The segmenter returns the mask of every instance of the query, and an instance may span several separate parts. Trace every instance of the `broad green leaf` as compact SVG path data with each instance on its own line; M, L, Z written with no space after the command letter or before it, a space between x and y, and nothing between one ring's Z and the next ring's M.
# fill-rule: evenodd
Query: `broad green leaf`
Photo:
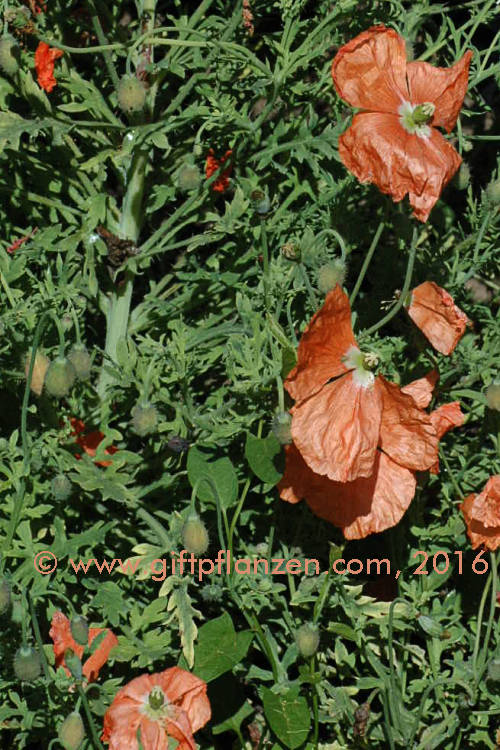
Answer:
M201 500L208 502L216 502L215 490L222 507L228 508L235 503L238 497L238 481L235 470L229 458L225 457L210 462L207 456L194 446L189 451L187 462L188 477L192 487L197 487L197 493ZM208 478L211 482L206 481L202 478Z
M265 438L260 438L248 433L245 448L245 455L250 466L255 475L264 482L271 484L275 484L281 479L283 472L279 470L277 466L278 462L281 457L281 445L272 433Z
M271 728L283 745L291 750L300 747L308 737L311 720L310 710L306 699L300 696L298 689L294 688L280 694L273 693L270 689L263 687L262 696L265 716Z
M224 673L229 671L245 657L253 636L249 630L241 631L236 634L231 617L227 612L219 617L206 623L200 628L198 641L195 650L194 673L206 682L212 681Z

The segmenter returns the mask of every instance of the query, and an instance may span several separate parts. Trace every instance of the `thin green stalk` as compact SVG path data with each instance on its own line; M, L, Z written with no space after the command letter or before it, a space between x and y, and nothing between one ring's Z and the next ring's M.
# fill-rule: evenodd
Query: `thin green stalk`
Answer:
M361 286L371 261L384 227L384 221L382 220L379 224L363 263L360 273L350 297L350 305L352 306L356 298Z
M496 556L494 552L491 552L491 572L492 586L490 602L490 610L484 642L482 649L481 656L479 661L478 680L480 680L487 667L489 643L495 615L497 591L497 581L498 577Z
M77 689L83 704L84 710L88 723L91 735L93 745L95 750L105 750L98 736L88 702L87 698L81 684L77 683Z
M479 682L479 674L477 668L477 663L479 651L479 646L481 638L481 633L484 610L489 589L492 582L492 573L490 573L484 587L481 598L478 613L477 625L475 642L472 660L472 667L476 684Z
M89 6L91 11L91 20L98 40L101 47L108 47L109 45L105 35L103 31L95 5L94 0L87 0ZM111 57L110 50L104 50L103 53L104 60L109 74L115 88L119 85L119 79Z
M42 640L39 626L33 602L30 594L28 590L26 590L26 596L28 601L30 612L33 629L38 648L40 658L44 675L47 682L48 683L50 679L49 671L44 649L44 645Z

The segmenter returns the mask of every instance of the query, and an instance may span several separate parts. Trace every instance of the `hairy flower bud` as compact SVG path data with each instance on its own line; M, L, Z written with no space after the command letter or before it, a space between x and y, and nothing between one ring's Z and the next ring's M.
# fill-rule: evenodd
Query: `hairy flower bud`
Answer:
M89 380L91 368L91 358L85 346L81 345L75 345L71 350L68 356L69 360L74 367L77 379L81 381Z
M299 651L302 657L307 659L313 656L317 651L319 644L319 634L318 630L314 625L306 623L297 630L295 636L295 640Z
M260 215L264 215L268 213L270 209L271 204L268 195L261 190L257 189L253 190L250 196L253 206L256 212Z
M64 653L64 661L67 668L70 672L73 677L77 680L82 680L83 675L82 664L80 659L78 656L71 648L67 648Z
M219 584L215 583L206 585L201 589L201 596L204 601L207 602L217 603L221 601L223 596L223 588Z
M51 491L53 496L55 500L59 501L63 501L67 499L70 495L72 490L72 485L69 479L63 474L58 474L52 479L51 484Z
M88 645L89 627L87 621L82 615L77 615L73 617L70 623L71 634L76 643L80 645L86 646Z
M200 555L205 553L209 545L209 537L205 525L198 515L194 514L189 516L182 529L182 542L185 549L189 552L195 555Z
M464 162L462 162L453 180L454 186L459 190L465 190L469 186L470 182L470 169L468 165Z
M61 398L67 395L75 382L76 374L73 364L67 359L63 357L59 357L51 363L47 371L44 384L47 392L51 395L57 398Z
M58 737L59 741L66 750L79 750L86 735L85 728L81 717L79 713L75 711L67 716L60 727L58 733Z
M19 63L20 55L19 46L13 36L7 35L0 40L0 69L6 74L13 77L17 72L19 68Z
M3 577L0 581L0 616L6 613L10 607L11 601L11 588L9 582Z
M318 271L318 287L322 293L326 294L338 284L342 285L344 283L346 272L346 264L338 258L321 266Z
M491 206L496 206L500 204L500 178L489 183L485 191L486 198L488 202Z
M118 104L123 111L128 114L137 113L143 109L146 101L146 89L143 83L137 77L129 75L124 75L118 83L117 92Z
M131 412L132 420L132 426L135 433L141 437L156 431L158 420L158 413L156 409L153 405L146 403L141 403L134 406Z
M46 355L39 351L36 351L35 360L33 369L31 382L30 386L33 393L40 395L42 391L45 377L50 365L50 361ZM25 361L25 375L27 379L28 377L31 359L31 353L27 353Z
M488 664L488 679L495 682L500 682L500 657L497 656L492 658Z
M493 383L488 387L486 391L486 395L487 403L489 408L496 411L500 411L500 383Z
M292 443L291 430L292 416L287 412L279 412L273 419L271 429L276 438L282 445L286 445Z
M202 177L198 168L194 165L186 163L183 164L178 173L177 180L179 188L184 191L188 191L193 190L199 187Z
M41 675L41 664L38 652L34 649L27 646L21 646L17 651L14 657L14 671L18 679L25 681L34 681Z

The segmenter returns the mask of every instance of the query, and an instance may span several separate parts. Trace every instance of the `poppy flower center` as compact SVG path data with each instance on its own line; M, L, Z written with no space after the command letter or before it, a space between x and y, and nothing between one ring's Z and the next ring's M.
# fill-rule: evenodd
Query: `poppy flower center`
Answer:
M409 133L418 135L419 137L426 138L430 135L430 129L429 124L432 120L435 110L435 105L430 102L426 102L418 105L413 105L409 102L403 102L398 111L400 116L400 121L404 129Z
M361 352L357 346L350 346L342 360L347 368L352 371L353 377L356 384L366 388L370 387L373 383L375 378L373 371L378 364L378 358L376 354L370 352L366 353Z
M171 706L162 689L158 686L154 686L148 695L143 705L142 710L151 721L160 721L168 717L171 712Z

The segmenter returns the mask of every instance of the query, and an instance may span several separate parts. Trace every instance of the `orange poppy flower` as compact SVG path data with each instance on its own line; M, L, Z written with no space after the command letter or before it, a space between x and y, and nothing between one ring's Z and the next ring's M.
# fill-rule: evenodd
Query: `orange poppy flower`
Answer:
M70 621L62 612L56 611L53 615L49 634L54 643L53 647L56 667L62 666L69 677L71 673L65 665L64 656L66 650L70 649L81 659L85 650L84 646L76 643L72 636ZM90 646L96 637L105 631L106 635L97 648L82 665L83 674L88 682L94 682L97 678L100 670L107 661L111 651L118 643L118 639L109 629L95 628L89 628L88 646Z
M195 750L196 746L192 735L206 724L211 716L211 708L206 693L207 686L203 680L178 667L173 667L159 673L137 677L120 689L105 714L102 738L103 742L109 743L110 750L139 750L137 733L139 732L142 750L161 750L168 747L168 738L171 737L179 742L176 750Z
M99 445L105 437L103 433L98 430L85 434L86 425L82 420L71 417L70 423L73 428L71 435L76 437L76 442L86 453L92 457L96 455L97 449ZM111 455L117 452L118 449L112 445L105 449L105 454ZM95 464L105 467L111 465L113 461L96 461ZM81 458L81 454L74 454L77 459Z
M14 241L10 246L6 248L6 252L10 254L14 254L23 244L33 237L36 232L38 228L36 226L31 232L24 236Z
M220 160L215 157L213 149L210 149L206 161L205 170L206 178L209 179L232 154L232 150L228 150L224 156ZM222 172L219 176L212 184L212 190L216 192L224 192L229 186L229 179L232 169L232 164L227 169Z
M407 193L416 218L425 222L443 189L458 169L462 160L457 152L436 128L441 127L450 132L454 127L467 89L468 73L472 52L468 51L452 68L437 68L425 62L406 62L405 40L394 31L381 25L368 29L340 48L332 63L332 78L338 94L352 106L363 110L354 116L351 126L339 139L339 154L344 164L360 181L373 183L383 192L391 195L394 201L400 201Z
M362 353L358 347L351 328L349 299L338 284L327 296L324 305L313 317L299 343L297 364L285 380L285 386L296 402L291 411L292 417L291 433L294 442L307 465L316 473L337 482L350 482L361 477L369 478L373 475L375 459L379 447L395 461L410 470L426 470L437 461L438 438L428 414L418 406L411 394L372 372L376 361L375 355Z
M467 325L470 325L470 321L463 311L455 305L453 299L449 293L434 282L426 281L411 291L411 299L407 309L409 316L420 329L436 350L445 355L451 354L464 333Z
M495 551L500 545L500 475L491 476L480 495L470 494L463 502L460 507L463 513L467 527L467 531L473 550L482 545L491 551Z
M63 51L56 48L51 48L46 42L40 42L35 52L35 67L37 74L37 79L41 88L50 93L57 84L56 80L53 75L54 71L55 60L59 58L63 55Z

